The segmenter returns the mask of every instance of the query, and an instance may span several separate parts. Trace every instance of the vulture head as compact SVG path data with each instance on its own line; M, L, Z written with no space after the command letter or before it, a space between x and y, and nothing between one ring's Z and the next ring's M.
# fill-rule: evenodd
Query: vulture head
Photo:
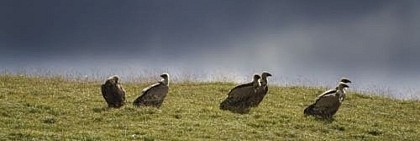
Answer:
M273 76L268 72L266 72L264 71L261 75L261 85L263 86L267 85L267 77Z
M253 77L253 81L252 81L255 87L259 87L260 85L259 79L261 78L258 74L254 74Z
M163 78L161 81L162 82L166 85L169 86L169 74L168 73L164 73L159 76Z
M345 83L351 83L351 81L347 78L343 78L345 77L341 78L340 82Z
M105 81L112 84L117 84L119 80L119 77L116 75L114 75L110 77Z
M261 76L262 78L266 78L270 76L273 76L268 72L263 72Z
M253 77L253 82L254 82L258 81L261 77L257 74L254 74Z
M349 87L346 83L340 82L338 86L338 89L341 90L346 89L344 88L349 88Z

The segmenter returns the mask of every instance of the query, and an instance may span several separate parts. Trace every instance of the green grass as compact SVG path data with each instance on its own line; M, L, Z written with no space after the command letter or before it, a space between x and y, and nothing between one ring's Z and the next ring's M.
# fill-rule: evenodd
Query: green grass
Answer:
M225 98L227 93L235 84L231 83L171 83L170 91L161 109L149 108L136 108L130 104L138 95L140 90L150 84L132 83L123 83L127 93L128 104L120 109L108 109L100 93L100 82L70 81L60 78L49 78L6 75L0 75L0 140L140 140L416 140L420 139L420 102L415 100L397 100L384 97L364 95L350 92L333 121L327 121L303 116L303 109L312 102L317 95L326 89L319 88L270 86L269 93L259 107L252 109L249 114L240 115L218 109L219 103Z

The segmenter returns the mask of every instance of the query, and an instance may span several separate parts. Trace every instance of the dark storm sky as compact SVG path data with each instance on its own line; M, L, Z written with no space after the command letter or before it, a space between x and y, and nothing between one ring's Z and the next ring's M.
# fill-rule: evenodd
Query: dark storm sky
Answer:
M95 71L110 71L117 70L122 73L130 73L139 69L162 69L172 72L185 70L203 72L217 71L221 73L236 72L242 75L247 75L264 70L275 72L278 77L294 79L300 76L322 82L326 79L331 82L344 75L360 81L387 86L397 83L401 86L420 84L420 66L417 62L420 58L420 2L413 0L315 0L311 1L303 0L134 0L119 1L115 0L40 0L36 1L14 0L1 0L0 5L0 65L2 69L15 71L21 69L30 72L34 68L58 71L71 69L78 72Z

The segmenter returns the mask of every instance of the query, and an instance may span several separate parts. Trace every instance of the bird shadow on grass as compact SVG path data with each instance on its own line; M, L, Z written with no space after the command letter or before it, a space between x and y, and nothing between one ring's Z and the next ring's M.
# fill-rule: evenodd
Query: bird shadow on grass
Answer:
M105 111L107 111L111 109L112 109L114 108L106 107L95 107L97 108L93 108L92 111L96 113L101 113Z
M315 120L321 122L323 122L325 124L330 124L334 122L336 120L333 118L325 118L315 117Z
M249 114L251 109L249 108L228 108L230 109L225 109L223 110L229 111L236 114Z
M96 113L101 113L107 111L113 110L117 110L117 109L122 111L123 112L138 112L146 114L152 114L161 112L159 111L160 110L156 108L142 107L141 108L135 107L122 107L118 108L110 107L95 107L97 108L92 108L92 111Z
M335 119L331 117L331 118L322 117L316 116L304 116L306 117L310 117L319 122L323 122L325 124L330 124L334 122L335 120Z
M232 113L244 115L245 114L249 114L249 111L231 111Z

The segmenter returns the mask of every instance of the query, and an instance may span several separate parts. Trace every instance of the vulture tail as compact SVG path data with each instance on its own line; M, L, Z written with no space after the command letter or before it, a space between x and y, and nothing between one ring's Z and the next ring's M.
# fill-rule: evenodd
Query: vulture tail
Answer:
M244 114L249 113L250 109L250 106L244 105L246 103L241 102L237 102L231 99L227 99L220 103L219 109L220 108L222 110L226 110L230 111L234 113Z
M135 100L133 103L133 105L138 106L140 106L141 100L140 101L141 97L139 97L136 99Z
M314 104L311 105L309 105L306 109L305 107L304 114L305 115L307 116L308 115L315 115L316 113L316 111L314 109Z
M229 110L230 104L229 105L229 100L227 99L220 103L220 104L219 108L222 110Z

